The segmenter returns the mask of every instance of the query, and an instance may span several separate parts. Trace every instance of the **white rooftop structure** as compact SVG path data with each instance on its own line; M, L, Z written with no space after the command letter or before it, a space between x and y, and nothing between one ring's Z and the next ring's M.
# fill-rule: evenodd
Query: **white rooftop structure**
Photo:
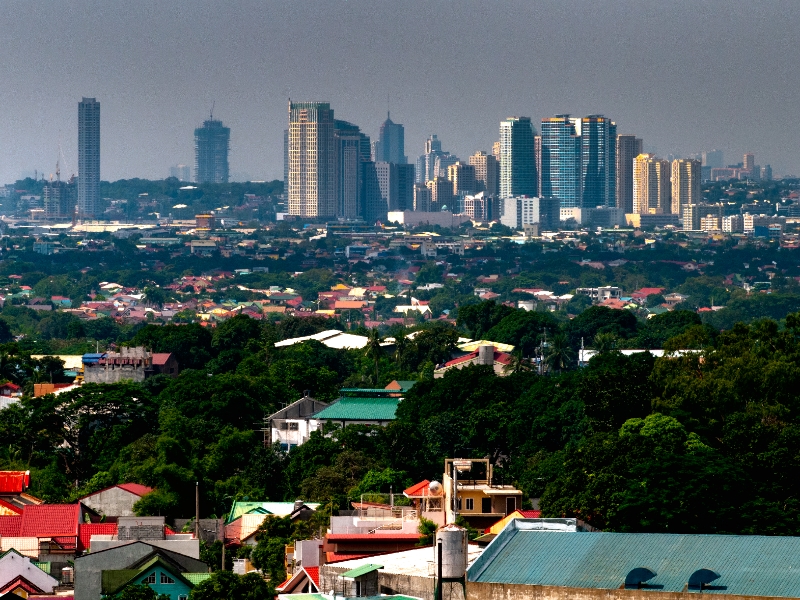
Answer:
M288 339L275 343L275 347L285 347L311 340L315 340L320 342L328 347L338 349L362 349L367 345L368 339L366 336L361 336L347 333L337 330L328 330L316 334L295 338Z

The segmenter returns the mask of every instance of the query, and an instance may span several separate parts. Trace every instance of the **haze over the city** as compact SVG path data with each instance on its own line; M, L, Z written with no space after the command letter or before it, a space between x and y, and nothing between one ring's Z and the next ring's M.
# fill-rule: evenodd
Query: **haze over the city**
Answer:
M540 119L562 112L578 116L601 113L617 121L619 131L643 137L646 150L680 156L720 147L727 163L740 162L743 152L752 151L760 164L771 164L776 175L800 174L800 137L793 105L800 93L800 81L794 73L800 57L795 31L800 18L800 3L789 1L760 3L725 0L667 3L620 1L597 3L542 0L449 2L336 0L284 2L246 0L224 3L205 0L143 1L121 4L95 0L58 3L42 0L5 2L0 28L4 51L0 69L0 182L9 182L34 171L54 173L59 144L63 147L62 175L77 172L77 103L86 95L102 103L102 179L164 178L174 163L194 164L193 131L211 111L231 129L231 171L258 179L280 179L283 174L283 133L287 120L287 99L330 101L337 117L356 123L374 137L390 106L393 120L405 124L406 153L411 161L422 152L425 136L436 132L446 150L465 158L478 149L490 150L498 135L498 121L509 115L531 116L537 128Z

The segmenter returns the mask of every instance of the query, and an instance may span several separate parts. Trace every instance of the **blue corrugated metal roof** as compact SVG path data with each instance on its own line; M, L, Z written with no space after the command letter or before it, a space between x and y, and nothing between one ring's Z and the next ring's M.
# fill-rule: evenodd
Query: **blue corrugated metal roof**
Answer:
M85 364L94 364L98 362L102 358L107 354L105 353L85 353L82 358L82 362Z
M645 566L657 573L647 584L652 591L683 592L692 573L702 568L711 569L722 576L702 592L753 596L800 597L800 537L605 533L583 533L524 530L526 519L513 520L468 570L469 581L601 589L619 589L632 569Z

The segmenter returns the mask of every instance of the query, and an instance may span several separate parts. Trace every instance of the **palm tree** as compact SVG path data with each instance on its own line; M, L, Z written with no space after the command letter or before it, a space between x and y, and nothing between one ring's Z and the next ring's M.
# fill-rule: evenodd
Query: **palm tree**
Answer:
M405 334L397 334L395 337L395 347L394 358L398 368L402 368L403 355L408 347L409 341Z
M522 355L522 348L518 347L511 355L511 359L509 363L504 367L504 372L509 373L518 373L527 368L525 364L524 359Z
M615 349L617 344L617 336L610 332L604 333L597 333L594 338L593 343L593 348L600 354L609 352Z
M365 356L373 358L375 366L375 385L378 385L379 377L379 360L383 353L383 349L381 345L382 339L377 328L373 328L368 335L368 340L365 347L366 349Z
M568 367L572 361L574 352L569 343L567 336L561 333L552 338L548 345L546 356L546 360L549 367L554 369L560 372Z

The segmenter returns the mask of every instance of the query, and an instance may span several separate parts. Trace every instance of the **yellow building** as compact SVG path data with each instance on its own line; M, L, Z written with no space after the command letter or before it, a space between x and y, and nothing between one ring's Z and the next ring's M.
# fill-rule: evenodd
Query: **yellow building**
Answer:
M445 494L445 507L446 523L453 523L459 515L463 517L471 526L480 529L485 529L506 516L521 508L522 492L510 485L494 484L491 464L488 459L446 459L443 483Z
M683 212L683 206L690 204L700 204L702 200L701 193L701 164L699 160L685 159L677 159L672 161L671 170L671 213L681 215Z
M640 214L669 214L671 210L670 163L666 160L657 158L654 154L643 153L637 156L634 161L633 186L633 212Z

